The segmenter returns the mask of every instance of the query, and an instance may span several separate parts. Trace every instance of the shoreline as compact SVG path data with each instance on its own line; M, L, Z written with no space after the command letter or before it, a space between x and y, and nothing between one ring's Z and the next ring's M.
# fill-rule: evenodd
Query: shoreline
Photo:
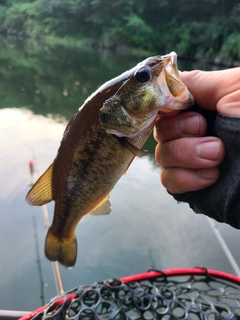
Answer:
M107 42L101 43L92 38L84 38L80 39L76 38L68 37L61 38L53 36L37 37L33 37L29 35L11 31L13 32L0 32L0 38L11 39L23 41L34 41L38 43L45 43L51 45L61 45L69 47L78 47L82 49L86 49L89 48L99 50L108 51L116 53L120 55L131 54L138 56L149 56L160 53L149 51L143 48L130 47L124 44L112 43ZM184 61L189 61L198 63L200 61L205 64L214 66L218 67L231 68L240 66L240 60L234 60L230 57L212 56L208 57L204 57L204 54L196 53L194 57L184 56L178 53L178 59ZM174 51L171 49L169 50L165 50L163 54L167 52Z

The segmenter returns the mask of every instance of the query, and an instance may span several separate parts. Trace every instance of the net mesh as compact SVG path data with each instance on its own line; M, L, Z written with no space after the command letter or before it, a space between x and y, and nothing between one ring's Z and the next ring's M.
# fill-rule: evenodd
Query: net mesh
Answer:
M113 279L95 283L90 286L80 286L52 300L43 310L32 318L36 320L44 319L61 320L65 319L80 320L127 319L125 320L152 319L163 319L167 320L174 319L205 319L209 320L236 319L240 319L240 283L235 283L226 279L218 278L207 272L199 275L195 274L176 276L168 276L163 272L159 272L157 276L151 277L147 277L147 273L137 281L126 281Z

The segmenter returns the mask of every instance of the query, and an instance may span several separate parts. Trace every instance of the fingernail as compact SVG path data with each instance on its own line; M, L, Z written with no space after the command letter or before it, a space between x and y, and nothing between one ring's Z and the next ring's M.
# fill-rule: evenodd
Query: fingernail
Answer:
M196 148L196 152L199 158L210 160L217 160L220 152L220 143L217 141L208 141L210 142L205 142L197 145L195 148Z
M199 133L200 129L200 116L196 115L192 116L190 116L179 121L178 126L179 130L183 133L189 135L196 135Z

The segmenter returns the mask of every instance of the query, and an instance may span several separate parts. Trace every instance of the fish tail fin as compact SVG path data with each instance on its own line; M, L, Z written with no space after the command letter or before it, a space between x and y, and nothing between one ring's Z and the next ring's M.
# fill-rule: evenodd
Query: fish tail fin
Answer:
M74 266L76 261L77 255L77 241L75 237L75 235L73 238L69 239L61 239L54 235L50 227L48 231L45 243L45 254L47 258L51 261L57 261L66 267L70 267Z

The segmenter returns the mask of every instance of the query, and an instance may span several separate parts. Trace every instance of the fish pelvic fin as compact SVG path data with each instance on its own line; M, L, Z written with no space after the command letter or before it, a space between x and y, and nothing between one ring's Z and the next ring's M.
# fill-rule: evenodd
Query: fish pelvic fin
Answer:
M33 186L29 191L26 197L26 200L29 204L34 205L38 205L40 206L49 202L53 200L52 189L52 179L53 165L52 163L49 167L36 182Z
M45 244L45 254L47 258L51 261L57 261L66 267L70 267L74 266L76 261L77 255L77 241L75 237L75 235L73 238L69 239L60 239L53 234L50 227L47 234Z

